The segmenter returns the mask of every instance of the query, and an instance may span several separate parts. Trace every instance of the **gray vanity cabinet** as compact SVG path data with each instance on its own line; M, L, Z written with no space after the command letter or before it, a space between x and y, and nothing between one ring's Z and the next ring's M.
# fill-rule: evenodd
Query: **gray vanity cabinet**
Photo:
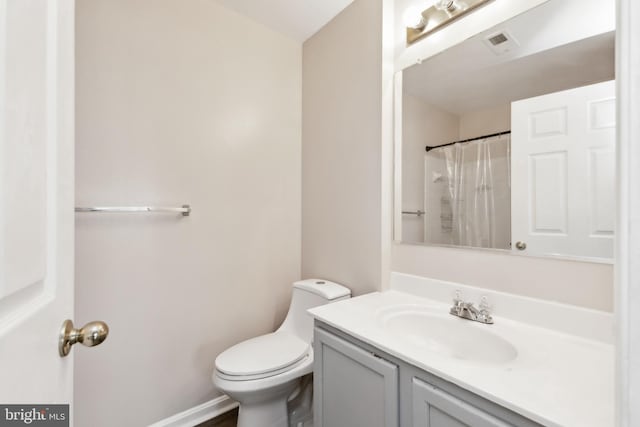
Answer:
M497 418L436 387L417 378L413 378L412 384L413 408L413 427L507 427L512 426Z
M399 417L398 410L398 366L321 329L316 329L314 340L314 427L397 427Z
M542 427L538 423L421 369L411 365L324 323L316 321L314 344L314 427Z

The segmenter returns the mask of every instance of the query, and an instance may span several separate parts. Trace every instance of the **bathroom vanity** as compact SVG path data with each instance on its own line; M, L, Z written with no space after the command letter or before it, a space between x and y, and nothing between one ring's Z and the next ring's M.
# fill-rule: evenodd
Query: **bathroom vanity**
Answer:
M440 427L472 426L501 427L509 425L528 427L541 425L423 370L411 365L375 347L354 338L322 322L318 322L315 331L316 382L316 402L317 424L324 426L366 426L395 427L399 426ZM343 396L352 396L346 400Z
M487 297L494 307L495 325L485 325L451 316L447 299L458 291L476 301L482 291L465 286L393 273L392 290L370 294L310 311L315 318L314 361L315 426L455 427L554 426L604 427L613 425L613 345L609 342L611 321L610 314L503 294L489 292Z

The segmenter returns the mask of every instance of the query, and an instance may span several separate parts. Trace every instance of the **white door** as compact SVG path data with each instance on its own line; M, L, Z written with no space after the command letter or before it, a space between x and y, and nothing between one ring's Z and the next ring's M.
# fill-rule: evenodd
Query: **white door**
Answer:
M615 204L615 132L616 120L615 97L615 81L610 81L524 100L512 103L512 249L535 254L556 254L613 259Z
M0 0L0 404L71 404L73 357L61 358L58 353L58 337L62 322L73 315L73 283L74 177L73 148L74 4L72 0Z

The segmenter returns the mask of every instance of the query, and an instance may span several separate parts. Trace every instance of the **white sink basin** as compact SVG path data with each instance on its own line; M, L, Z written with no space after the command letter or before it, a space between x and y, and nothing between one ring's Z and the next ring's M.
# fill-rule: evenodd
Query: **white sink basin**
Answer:
M491 331L492 326L458 318L447 313L441 313L442 309L436 310L427 306L402 306L390 308L382 311L378 314L378 320L381 327L412 343L429 351L448 357L475 362L495 364L502 364L514 360L518 354L516 348L508 341Z

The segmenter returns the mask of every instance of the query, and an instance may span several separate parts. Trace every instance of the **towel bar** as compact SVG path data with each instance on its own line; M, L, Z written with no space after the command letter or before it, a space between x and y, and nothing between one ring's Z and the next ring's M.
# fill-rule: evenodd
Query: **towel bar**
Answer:
M191 208L190 205L183 205L180 207L153 207L149 206L137 207L76 207L74 212L91 212L114 213L124 213L147 212L172 213L180 213L184 216L189 216L191 212Z

